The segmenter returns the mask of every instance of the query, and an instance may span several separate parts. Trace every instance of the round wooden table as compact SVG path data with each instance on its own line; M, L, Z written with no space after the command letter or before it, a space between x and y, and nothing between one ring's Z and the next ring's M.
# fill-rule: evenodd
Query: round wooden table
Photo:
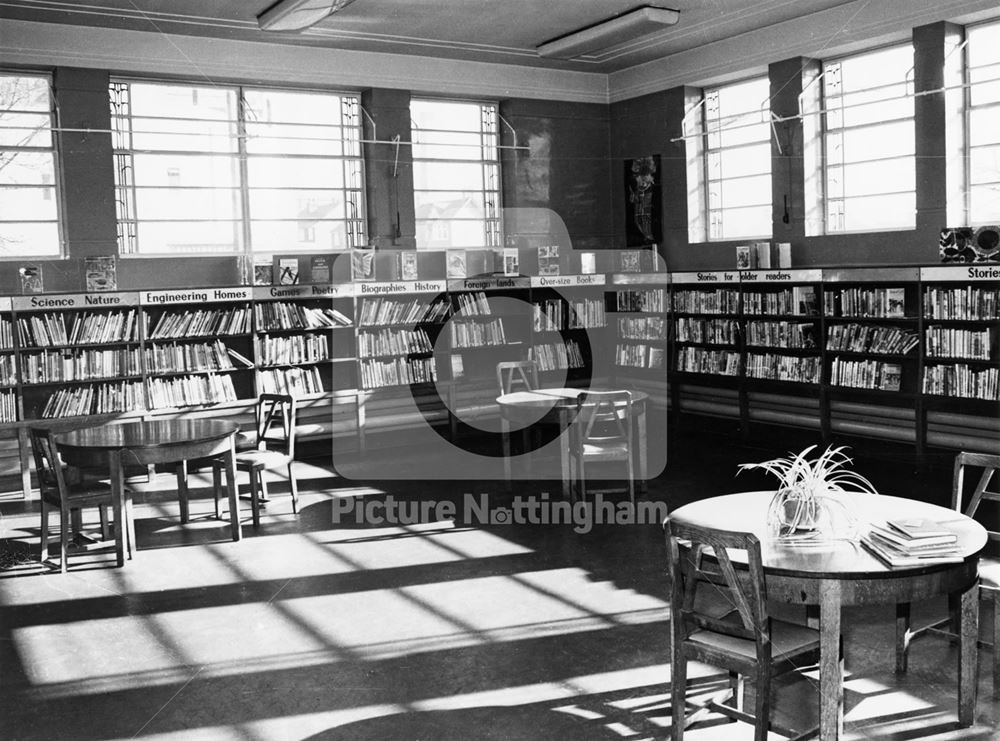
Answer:
M557 422L559 426L560 462L563 498L571 499L568 426L572 423L572 414L576 411L578 397L588 390L598 391L619 390L614 389L545 388L513 392L501 395L496 400L500 408L505 480L509 486L511 479L511 459L510 432L512 422L520 427L543 421ZM638 463L639 490L644 491L648 468L646 418L646 404L648 397L647 392L630 390L635 421L635 428Z
M185 462L189 460L224 455L226 460L228 497L233 541L240 540L242 534L239 520L235 470L235 435L240 429L236 423L219 420L197 419L167 419L106 424L57 434L56 441L63 459L70 464L87 466L99 461L107 461L113 494L114 524L118 565L124 565L126 553L130 559L135 546L134 528L129 511L130 505L124 485L124 465L143 465ZM186 521L186 483L178 472L178 484L183 517Z
M958 550L964 560L960 563L890 568L855 542L841 541L814 547L778 545L770 541L766 524L767 509L774 492L764 491L717 496L685 505L670 513L670 519L703 527L755 533L760 541L768 601L819 607L820 653L820 739L839 739L843 729L843 669L839 655L842 605L902 604L942 595L955 596L959 601L960 637L958 711L959 723L964 727L973 723L976 699L978 659L978 558L988 539L985 529L977 522L951 509L898 497L875 495L856 495L856 514L863 523L883 523L890 518L924 518L941 524L958 535Z

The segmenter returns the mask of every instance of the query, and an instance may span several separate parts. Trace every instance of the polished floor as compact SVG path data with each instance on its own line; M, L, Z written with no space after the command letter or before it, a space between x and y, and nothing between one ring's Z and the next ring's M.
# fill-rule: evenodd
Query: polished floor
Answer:
M0 739L304 739L465 741L475 739L667 739L671 697L663 546L657 525L600 525L582 533L569 524L508 524L503 516L483 517L513 503L500 484L480 477L449 481L347 479L319 459L300 463L301 511L296 518L279 480L260 528L234 544L225 525L212 517L208 488L197 489L191 524L180 525L169 476L136 486L138 553L122 570L102 551L79 552L66 575L36 566L38 511L19 502L0 503ZM893 674L893 608L845 611L847 739L1000 739L1000 703L992 699L989 649L983 649L975 726L959 730L956 722L956 647L931 636L914 644L909 673ZM677 435L667 470L652 483L646 499L673 507L700 497L758 487L764 480L735 474L738 462L761 459L780 450L742 447L709 435ZM949 484L945 469L918 470L904 458L891 462L858 459L857 466L884 492L945 502ZM778 683L776 719L803 728L815 721L815 673ZM685 734L694 741L753 738L747 725L710 723ZM689 696L717 690L720 680L709 666L695 666ZM372 470L353 456L344 456L336 468L342 473ZM514 493L556 491L550 484L527 482ZM943 615L943 603L919 604L921 616ZM430 501L451 504L422 512L413 504ZM373 521L388 511L394 505L395 523ZM429 463L415 457L414 470Z

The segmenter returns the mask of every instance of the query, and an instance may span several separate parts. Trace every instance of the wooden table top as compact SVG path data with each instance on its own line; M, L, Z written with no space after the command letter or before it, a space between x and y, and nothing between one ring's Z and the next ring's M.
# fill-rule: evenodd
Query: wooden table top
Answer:
M551 408L557 406L573 406L580 395L590 391L627 390L625 389L603 389L557 388L545 388L533 390L513 392L501 395L496 400L500 406L534 408ZM647 392L630 390L633 403L642 403L648 398Z
M65 432L57 435L57 442L61 446L91 450L106 450L160 448L222 439L239 431L239 426L234 422L209 419L172 419L166 420L139 421L116 424L108 424Z
M763 565L766 572L808 578L858 579L922 573L951 568L956 564L904 567L889 567L856 542L838 541L819 546L777 545L770 542L766 523L768 506L774 495L774 491L757 491L718 496L687 504L672 512L669 517L689 524L754 533L760 539ZM975 557L986 546L987 531L976 521L948 508L894 496L857 494L854 499L862 533L870 523L884 524L888 518L924 518L938 523L958 536L958 551L963 558Z

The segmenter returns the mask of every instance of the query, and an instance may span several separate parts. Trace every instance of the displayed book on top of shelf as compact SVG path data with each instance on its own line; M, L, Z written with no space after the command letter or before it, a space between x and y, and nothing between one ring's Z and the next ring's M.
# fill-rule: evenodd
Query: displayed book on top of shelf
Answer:
M776 267L781 268L790 268L792 264L791 255L791 243L777 243L774 247L772 254L772 263L776 263Z
M772 266L771 251L771 246L769 242L756 242L751 245L755 259L755 264L757 269L770 269Z
M23 294L40 293L44 290L42 267L39 265L24 265L19 268L19 274L22 292Z
M549 275L560 275L559 250L559 245L544 245L538 247L538 275L542 276Z
M332 279L332 266L333 258L329 255L313 255L310 259L310 282L316 284L323 284L330 283Z
M89 256L84 258L85 283L87 292L106 291L117 291L116 258L112 256Z
M756 268L756 251L749 245L737 245L735 249L736 251L736 268L740 270L750 270Z
M583 252L580 256L580 270L581 274L592 274L596 273L596 253L592 252Z
M410 251L400 252L400 279L407 281L413 281L418 279L418 269L417 256L416 252Z
M635 273L642 272L642 263L640 250L622 250L619 254L619 271L625 273Z
M273 264L271 259L266 257L259 257L255 256L253 259L252 270L252 281L253 285L264 285L262 286L272 285L273 277Z
M298 258L280 258L278 261L278 285L295 285L299 283Z
M517 248L504 248L502 253L503 265L503 271L504 275L519 275L519 257Z
M464 250L448 250L446 260L446 274L447 278L467 278L466 254Z
M353 280L360 281L375 281L375 253L371 250L353 250L351 259L352 273Z

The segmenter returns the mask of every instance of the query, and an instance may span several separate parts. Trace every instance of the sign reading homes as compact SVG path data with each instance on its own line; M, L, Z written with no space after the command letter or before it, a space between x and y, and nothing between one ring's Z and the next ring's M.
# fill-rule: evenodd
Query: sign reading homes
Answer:
M233 301L246 301L250 300L252 292L250 287L239 287L191 289L144 291L140 292L140 303L144 305L162 305L196 303L213 303Z

